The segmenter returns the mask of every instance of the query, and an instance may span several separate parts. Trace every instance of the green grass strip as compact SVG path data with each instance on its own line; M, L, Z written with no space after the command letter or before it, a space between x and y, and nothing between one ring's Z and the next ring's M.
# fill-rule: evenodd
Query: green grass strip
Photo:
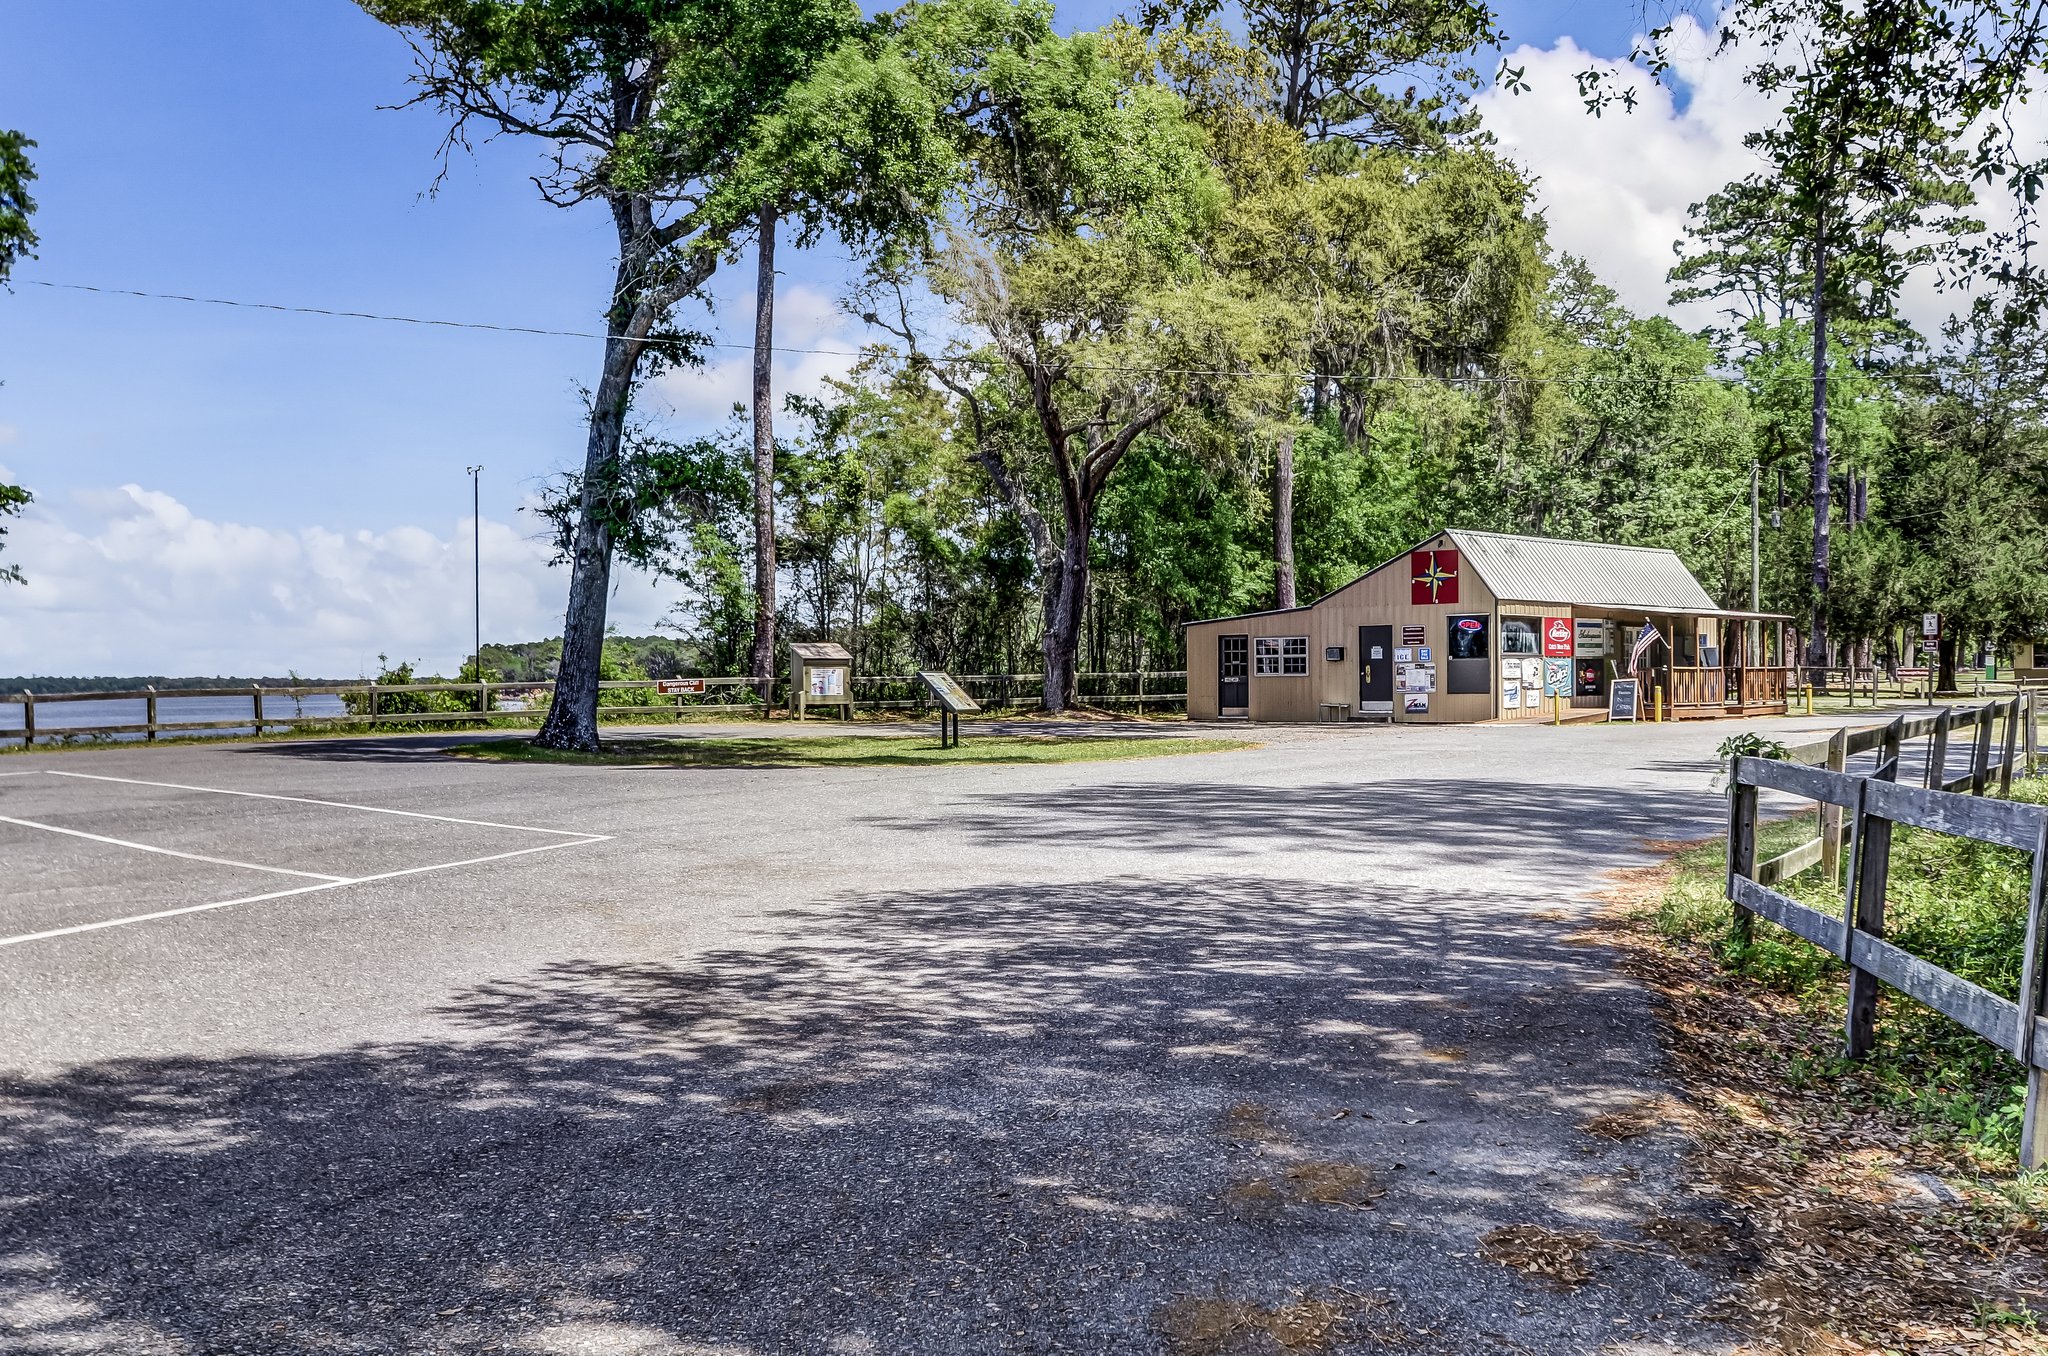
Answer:
M566 752L539 747L526 740L504 740L454 746L447 751L455 756L510 762L613 766L662 766L732 768L1058 764L1222 752L1259 747L1254 741L1156 736L976 735L969 731L955 747L941 748L937 738L926 736L798 736L755 738L634 738L607 740L599 753Z

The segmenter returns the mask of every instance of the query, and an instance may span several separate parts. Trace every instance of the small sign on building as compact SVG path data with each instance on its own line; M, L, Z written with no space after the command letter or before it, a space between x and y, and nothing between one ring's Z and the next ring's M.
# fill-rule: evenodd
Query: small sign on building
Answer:
M1545 658L1570 659L1574 654L1574 632L1572 620L1566 617L1556 616L1548 619L1544 627L1543 651Z

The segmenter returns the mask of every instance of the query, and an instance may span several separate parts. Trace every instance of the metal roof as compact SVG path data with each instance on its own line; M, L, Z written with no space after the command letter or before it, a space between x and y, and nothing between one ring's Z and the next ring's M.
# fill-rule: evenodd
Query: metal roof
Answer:
M1453 529L1446 533L1497 598L1508 601L1711 614L1721 610L1673 551L1667 549L1603 544Z

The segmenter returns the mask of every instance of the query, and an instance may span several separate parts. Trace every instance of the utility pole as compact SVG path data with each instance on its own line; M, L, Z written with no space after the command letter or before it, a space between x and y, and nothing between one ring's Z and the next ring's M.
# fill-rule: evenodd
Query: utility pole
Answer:
M485 680L481 652L481 566L480 472L484 467L480 464L467 467L467 473L472 477L473 493L473 658L476 669L476 678L481 685Z
M1750 611L1759 612L1760 608L1760 463L1753 461L1751 479L1751 506L1750 561L1751 566ZM1751 619L1748 628L1750 635L1750 653L1745 656L1745 667L1759 663L1762 637L1761 619Z

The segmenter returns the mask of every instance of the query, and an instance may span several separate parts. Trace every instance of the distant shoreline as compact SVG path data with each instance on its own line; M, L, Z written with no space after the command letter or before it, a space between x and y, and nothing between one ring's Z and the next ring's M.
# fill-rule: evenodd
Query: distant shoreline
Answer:
M83 692L115 692L138 691L152 686L161 692L214 688L262 686L268 688L283 688L295 686L333 686L369 682L365 677L343 678L272 676L263 677L195 676L184 677L100 675L84 677L32 676L0 677L0 692L13 693L27 691L39 696Z

